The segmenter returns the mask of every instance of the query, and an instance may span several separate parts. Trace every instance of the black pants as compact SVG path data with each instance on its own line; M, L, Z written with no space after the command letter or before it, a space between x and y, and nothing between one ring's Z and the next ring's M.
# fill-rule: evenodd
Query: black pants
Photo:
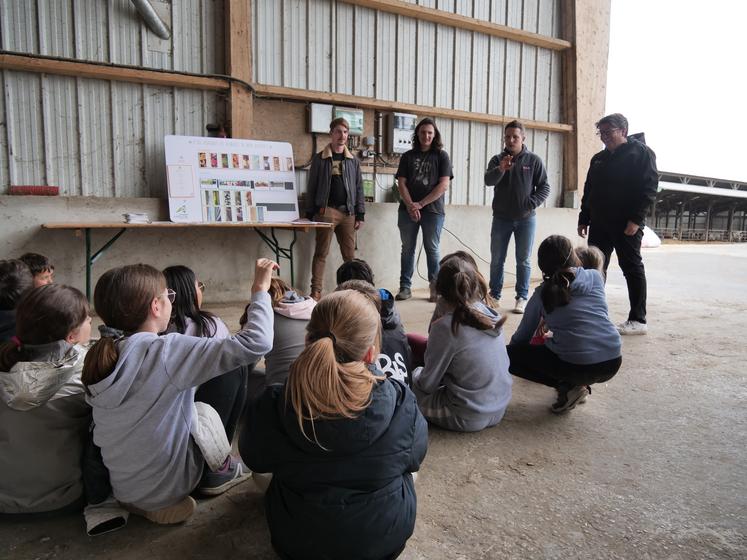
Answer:
M112 488L110 482L109 472L104 464L100 448L93 441L93 429L91 428L87 435L82 462L82 475L86 500L88 504L99 504L108 498L112 493Z
M247 381L248 373L255 367L251 365L242 367L214 378L201 385L197 390L195 396L195 401L203 402L211 406L218 412L226 432L229 442L232 442L239 421L243 411L247 393Z
M622 230L611 232L601 227L591 226L588 243L599 248L605 256L604 271L606 273L613 249L616 252L619 264L627 283L630 305L628 320L646 323L646 310L647 288L645 272L640 250L643 233L642 227L634 236L626 236Z
M607 381L615 375L623 362L621 357L599 363L582 365L569 363L562 360L544 345L516 344L509 344L507 348L510 363L509 372L516 376L557 389L568 389L575 386L590 385Z

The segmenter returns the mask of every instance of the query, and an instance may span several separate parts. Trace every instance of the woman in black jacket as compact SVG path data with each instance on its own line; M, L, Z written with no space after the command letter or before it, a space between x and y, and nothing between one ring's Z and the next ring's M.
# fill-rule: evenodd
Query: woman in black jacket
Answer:
M402 382L386 378L371 367L379 351L380 319L374 305L362 294L348 289L325 296L314 309L307 328L307 346L291 368L287 383L270 387L252 408L240 441L241 456L254 472L274 473L266 495L266 510L273 546L283 559L381 559L396 558L413 532L416 514L416 497L411 473L418 470L427 449L427 426L413 395Z

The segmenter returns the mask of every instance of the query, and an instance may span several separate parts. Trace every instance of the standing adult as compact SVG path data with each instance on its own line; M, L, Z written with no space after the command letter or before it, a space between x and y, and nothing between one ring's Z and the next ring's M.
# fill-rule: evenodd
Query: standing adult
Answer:
M578 223L578 233L582 238L589 234L589 244L598 247L604 255L604 269L605 275L614 249L627 283L630 306L628 320L616 326L622 335L638 335L647 333L646 310L647 287L644 267L640 251L645 216L656 195L658 184L658 176L654 152L641 142L633 138L628 138L628 121L621 113L615 113L604 117L596 123L597 132L606 148L592 157L584 188Z
M508 123L504 129L505 150L491 158L484 179L486 185L495 187L492 205L493 215L491 235L490 294L494 300L500 300L504 278L504 266L510 238L514 234L516 266L516 292L514 313L523 313L527 302L531 269L531 256L536 226L535 209L545 201L550 191L545 168L541 159L526 148L524 127L521 122L515 120Z
M311 297L317 301L321 298L326 261L333 233L336 235L344 262L352 260L355 255L355 232L364 224L365 206L360 165L358 160L347 148L349 124L344 118L337 118L330 122L330 143L320 152L313 156L310 169L307 188L307 204L306 217L315 221L332 223L333 229L316 229L316 246L312 264Z
M415 265L415 252L418 234L418 229L422 229L424 249L426 253L428 276L430 287L430 301L436 301L435 280L439 271L440 247L440 237L445 215L445 207L444 195L453 176L451 163L448 153L444 150L441 135L433 119L424 117L418 124L413 135L413 148L401 157L396 176L401 201L398 212L398 224L402 244L400 286L396 300L405 300L411 297L412 277Z

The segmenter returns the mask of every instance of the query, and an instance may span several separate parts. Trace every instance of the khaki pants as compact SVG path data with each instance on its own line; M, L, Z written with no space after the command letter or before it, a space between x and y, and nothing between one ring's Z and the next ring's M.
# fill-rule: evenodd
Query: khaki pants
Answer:
M312 264L312 270L311 291L322 291L327 254L328 255L333 233L336 235L344 262L352 260L355 255L355 216L346 214L332 207L326 207L323 215L319 214L314 217L315 221L324 222L334 224L333 229L316 229L316 246Z

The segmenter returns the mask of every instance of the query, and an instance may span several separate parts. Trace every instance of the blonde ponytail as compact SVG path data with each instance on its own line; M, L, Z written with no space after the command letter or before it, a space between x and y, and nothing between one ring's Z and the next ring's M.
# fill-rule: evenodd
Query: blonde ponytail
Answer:
M362 294L351 290L344 290L327 295L315 307L307 328L309 343L291 367L285 391L286 403L292 407L297 417L300 430L306 438L305 422L310 422L315 442L323 447L316 437L314 422L319 419L353 418L368 407L374 385L379 380L384 379L373 374L363 359L371 346L378 353L380 335L380 317L372 302Z

